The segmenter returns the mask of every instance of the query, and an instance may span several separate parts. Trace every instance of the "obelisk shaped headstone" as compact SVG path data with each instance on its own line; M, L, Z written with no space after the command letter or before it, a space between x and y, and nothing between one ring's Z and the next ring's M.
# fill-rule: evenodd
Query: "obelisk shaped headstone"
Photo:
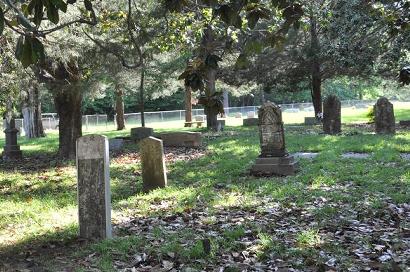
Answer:
M381 97L377 102L374 107L375 127L377 135L378 134L394 134L395 132L395 123L394 108L392 103L386 98L385 97Z
M88 135L78 139L76 152L77 156L78 199L80 237L87 239L95 239L100 240L112 237L111 218L111 197L110 188L109 165L109 145L108 140L105 136L95 135Z
M143 189L145 192L153 190L159 188L163 188L167 186L167 179L165 161L164 155L163 144L162 140L153 137L149 137L144 139L140 143L140 151L142 163L142 167Z
M22 152L17 142L17 135L19 131L15 126L15 121L12 117L8 122L6 119L6 129L4 130L5 136L5 143L3 155L3 159L6 160L18 160L22 158Z
M341 103L337 96L333 95L329 95L324 101L323 110L323 129L325 134L329 134L332 135L341 133Z

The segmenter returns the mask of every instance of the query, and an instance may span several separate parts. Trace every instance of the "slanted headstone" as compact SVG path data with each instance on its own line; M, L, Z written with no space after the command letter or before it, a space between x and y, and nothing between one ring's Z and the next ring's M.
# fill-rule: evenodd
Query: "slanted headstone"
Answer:
M202 137L200 132L170 132L168 133L164 133L158 134L158 137L163 140L163 145L167 147L198 147L202 145Z
M111 197L110 188L109 165L109 145L107 137L98 135L88 135L78 139L76 148L77 160L78 197L80 237L87 239L95 239L100 240L112 237L111 216Z
M325 134L329 134L332 135L341 133L341 103L337 96L333 95L329 95L324 101L323 108L323 129Z
M136 128L132 128L131 131L131 140L138 142L139 141L143 139L154 135L154 131L153 128L142 127L138 127Z
M377 135L378 134L394 134L395 132L395 120L393 104L389 102L388 98L382 97L377 101L377 102L374 107L375 127Z
M10 118L10 122L6 122L6 129L4 130L5 136L5 143L3 155L3 159L6 160L17 160L22 159L22 152L20 149L20 147L17 142L17 135L19 131L15 126L15 120Z
M279 175L283 176L292 175L297 171L298 163L294 161L294 157L289 155L285 148L284 125L283 127L282 115L280 107L270 102L266 102L258 111L259 123L260 142L261 150L261 154L251 169L251 174L256 175Z
M167 185L167 178L163 147L163 141L159 139L153 137L149 137L144 139L140 142L140 149L142 165L143 190L147 192L154 189L166 187Z

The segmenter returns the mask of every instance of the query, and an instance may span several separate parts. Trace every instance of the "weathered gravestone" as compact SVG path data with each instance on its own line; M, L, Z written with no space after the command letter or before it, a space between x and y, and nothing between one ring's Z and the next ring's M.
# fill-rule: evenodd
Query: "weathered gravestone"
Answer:
M389 102L389 101L386 97L381 97L374 106L375 127L377 135L378 134L394 134L395 132L395 120L393 104Z
M337 96L333 95L329 95L324 101L323 108L323 127L324 133L332 135L341 133L341 103Z
M226 123L226 120L224 119L218 119L217 122L217 131L223 131L225 127Z
M138 127L136 128L132 128L131 131L131 140L138 142L139 141L143 139L154 135L154 131L153 128L142 127Z
M257 126L258 124L258 118L245 118L247 119L243 119L243 126Z
M163 140L163 145L167 147L200 147L202 144L202 137L200 132L169 132L167 133L162 133L158 134L158 137Z
M162 140L153 137L149 137L144 139L140 143L140 150L142 166L143 190L147 192L154 189L166 187L167 185L167 181L165 161L164 157L163 144Z
M258 113L259 119L259 128L260 138L261 154L251 169L251 174L256 175L279 175L283 176L292 175L297 171L298 165L293 156L290 156L286 150L285 145L284 128L282 119L282 115L280 107L270 102L267 102L260 108Z
M5 143L3 155L3 159L6 160L18 160L22 158L22 152L17 142L17 135L19 131L15 126L15 120L10 118L10 122L6 122L6 129L4 130L5 136Z
M108 140L105 136L95 135L88 135L78 139L76 152L77 156L78 199L79 215L80 237L87 239L104 239L112 237L111 220L111 203L110 188L109 165L109 147Z

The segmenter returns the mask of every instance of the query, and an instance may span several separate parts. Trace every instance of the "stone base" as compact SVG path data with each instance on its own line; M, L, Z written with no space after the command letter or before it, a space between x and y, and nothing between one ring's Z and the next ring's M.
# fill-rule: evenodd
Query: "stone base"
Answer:
M288 176L293 175L297 172L299 164L295 161L293 156L287 156L283 157L273 157L263 158L261 157L257 159L255 164L251 167L251 174L257 176L270 176L274 175L281 176Z
M22 151L21 151L19 146L5 146L4 149L4 151L2 155L4 160L18 160L22 159Z
M154 133L153 128L141 127L137 127L139 128L132 128L131 131L131 140L139 142L138 141L154 135Z
M164 133L158 134L158 138L162 139L163 143L164 146L169 147L200 147L202 144L202 140L201 133L197 132L171 132L169 133Z
M246 118L248 119L243 119L243 126L257 126L258 124L258 120L260 119L256 118Z
M410 128L410 120L403 120L399 122L399 125L402 126L409 126Z
M320 122L314 117L305 117L305 119L304 124L307 125L318 125L322 123Z

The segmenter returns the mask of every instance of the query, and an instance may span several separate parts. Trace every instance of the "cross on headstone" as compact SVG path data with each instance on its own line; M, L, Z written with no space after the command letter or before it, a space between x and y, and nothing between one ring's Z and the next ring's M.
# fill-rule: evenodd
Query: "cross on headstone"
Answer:
M3 155L3 159L8 160L17 160L22 158L22 152L17 142L17 135L19 131L15 126L15 119L11 118L10 121L6 122L6 129L4 130L5 136L5 143Z
M377 135L378 134L394 134L395 132L395 120L393 104L386 98L385 97L381 97L377 102L374 107L375 127Z
M111 197L110 188L109 165L109 146L107 137L98 135L88 135L78 139L76 152L77 156L78 199L80 237L87 239L104 239L112 237L111 218Z
M143 189L146 192L154 189L166 187L167 185L167 179L165 161L163 148L163 144L162 140L153 137L149 137L144 139L140 142L140 150L142 163L142 167Z
M333 135L336 134L341 133L341 103L337 96L333 95L329 95L324 101L323 110L323 127L324 133Z
M286 150L284 132L284 127L282 119L282 115L280 107L270 102L267 102L260 108L258 113L261 154L251 169L251 173L254 175L281 175L283 176L292 175L297 171L298 163L294 161L294 157L289 155Z

